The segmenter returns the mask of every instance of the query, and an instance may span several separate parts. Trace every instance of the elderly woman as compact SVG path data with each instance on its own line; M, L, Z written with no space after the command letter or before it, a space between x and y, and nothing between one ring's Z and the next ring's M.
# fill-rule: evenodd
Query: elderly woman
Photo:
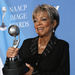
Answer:
M32 16L34 24L35 29L37 34L38 34L38 36L34 38L32 38L25 40L24 41L20 49L19 48L19 52L18 53L18 48L9 48L7 52L7 58L14 57L17 55L19 55L20 58L22 62L26 64L26 65L29 69L30 70L26 73L24 74L27 75L69 75L69 44L63 40L61 40L57 38L56 39L55 32L55 31L59 23L59 16L58 12L54 7L49 5L43 4L44 5L39 5L34 11Z

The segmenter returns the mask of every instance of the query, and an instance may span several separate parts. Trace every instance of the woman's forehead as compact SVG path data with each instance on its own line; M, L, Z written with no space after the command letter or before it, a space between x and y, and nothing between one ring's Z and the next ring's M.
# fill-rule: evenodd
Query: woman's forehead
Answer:
M37 9L39 10L35 10L33 14L37 14L42 12L43 14L43 12L47 12L47 10Z
M48 17L48 15L47 11L40 11L36 13L35 12L33 16L34 18L39 17L45 16Z

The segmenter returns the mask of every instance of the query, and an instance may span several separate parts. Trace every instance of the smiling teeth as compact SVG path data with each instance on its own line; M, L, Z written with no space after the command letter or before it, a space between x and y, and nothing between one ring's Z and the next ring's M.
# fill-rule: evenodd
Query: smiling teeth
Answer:
M38 28L38 30L43 30L43 28Z

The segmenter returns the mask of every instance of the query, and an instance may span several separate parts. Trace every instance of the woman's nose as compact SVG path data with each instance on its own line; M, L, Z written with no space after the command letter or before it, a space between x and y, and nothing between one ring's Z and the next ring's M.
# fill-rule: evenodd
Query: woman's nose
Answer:
M39 20L37 25L41 25L42 24L41 21L40 22Z

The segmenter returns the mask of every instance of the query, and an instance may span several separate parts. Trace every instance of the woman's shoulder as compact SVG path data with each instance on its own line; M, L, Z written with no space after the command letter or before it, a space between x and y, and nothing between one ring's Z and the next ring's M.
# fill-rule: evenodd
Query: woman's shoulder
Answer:
M69 46L69 43L66 41L62 39L57 38L57 43L58 41L59 45L61 45L64 46L62 45Z
M35 38L29 38L24 40L20 49L26 48L24 49L29 48L30 48L31 44L32 46L32 41L36 39L38 37L33 37Z
M37 36L33 38L30 38L26 39L22 42L27 44L28 43L33 43L31 42L35 40L39 37Z

